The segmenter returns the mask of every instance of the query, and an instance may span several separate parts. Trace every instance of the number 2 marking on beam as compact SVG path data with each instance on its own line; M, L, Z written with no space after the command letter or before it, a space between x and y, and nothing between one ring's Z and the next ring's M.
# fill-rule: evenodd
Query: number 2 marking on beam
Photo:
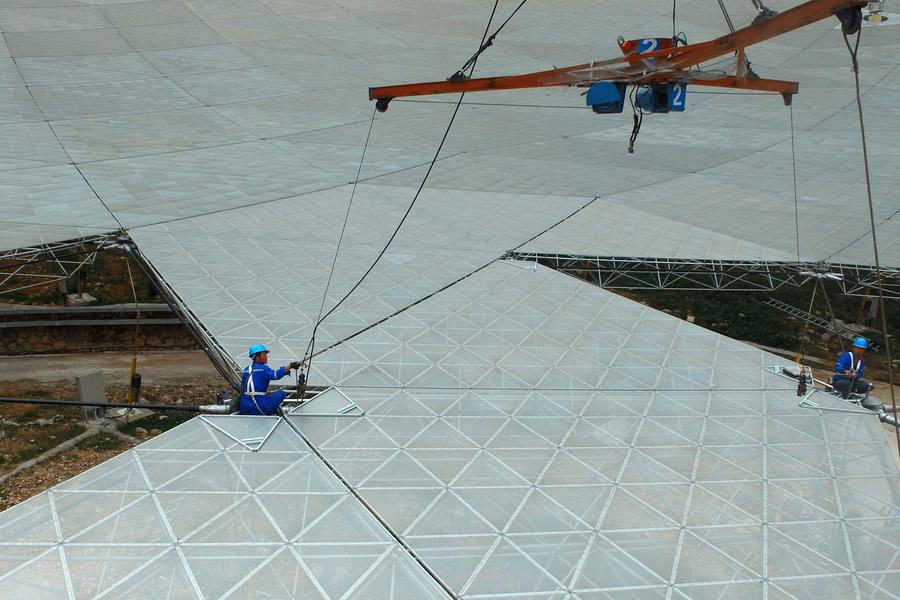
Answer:
M658 47L658 40L655 38L649 38L645 39L642 39L640 44L641 48L640 49L639 54L654 52Z
M678 107L683 106L684 102L683 94L684 88L684 84L675 84L673 87L674 94L673 103L672 101L673 106Z

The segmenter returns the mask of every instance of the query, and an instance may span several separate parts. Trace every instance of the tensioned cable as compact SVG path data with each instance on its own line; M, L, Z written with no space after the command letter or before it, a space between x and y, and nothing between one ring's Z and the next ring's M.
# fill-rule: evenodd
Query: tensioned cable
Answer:
M490 37L487 37L487 32L495 14L499 1L497 0L494 6L479 48L450 79L465 77L464 71L468 68L471 68L468 77L470 77L480 55L492 45L494 40L499 33L528 0L522 0L506 19Z
M25 88L41 116L41 120L48 128L67 157L71 165L82 179L91 192L119 226L120 231L125 231L125 227L109 207L87 178L73 159L65 145L61 141L51 122L47 117L37 100L35 100L33 92L30 86L25 85ZM12 57L11 60L19 76L24 82L26 79L23 75L20 67L15 57Z
M801 345L796 362L801 363L805 356L805 343L809 330L810 321L806 318L804 328L804 332L801 338ZM814 305L817 290L819 287L814 285L809 308L807 314L811 315ZM840 335L837 331L836 335Z
M888 380L893 416L896 421L898 415L893 379L893 370L890 338L888 334L886 311L886 305L883 293L883 286L876 232L873 201L871 186L864 118L861 98L859 76L859 66L857 54L861 39L862 27L860 24L854 48L851 48L847 33L843 32L843 38L846 46L851 55L852 65L851 69L854 75L856 102L860 129L870 224L873 246L875 269L882 324L882 331L887 359ZM898 453L900 453L900 428L895 428L895 433L898 446Z
M371 273L387 251L402 227L421 194L445 143L465 96L464 91L459 98L433 158L413 198L390 237L373 262L360 278L342 298L328 311L318 319L315 328L326 319L352 295ZM524 4L528 0L523 0L488 39L488 33L500 0L495 0L490 16L485 29L479 49L464 65L462 70L468 68L470 77L476 67L479 55L491 44L486 43L486 39L492 41ZM311 339L310 349L314 352L314 340ZM309 355L310 363L313 355Z
M831 259L864 239L869 233L864 233L838 249L820 262L827 262ZM867 91L861 95L863 95L873 90L883 81L889 77L900 68L899 67L890 71L869 87ZM877 228L900 215L900 208L883 219L878 223ZM838 112L817 123L820 124L834 117ZM849 107L851 104L855 104L855 99L841 109L842 110Z
M134 387L137 364L137 354L139 339L141 314L133 276L130 264L131 256L127 253L124 257L135 307L135 323L131 364L131 381L129 382L128 397L128 402L130 403L139 401L136 396Z
M348 203L330 271L323 293L321 302L312 334L304 356L310 355L312 350L314 350L315 338L330 286L345 233L362 168L371 136L377 110L373 109L358 168L353 184L350 198Z
M281 417L284 421L303 441L322 463L339 481L359 503L381 526L437 584L450 598L457 599L458 597L450 586L429 566L428 562L422 559L401 534L397 532L379 512L370 504L359 490L342 474L301 429L282 413Z
M831 259L865 238L869 234L867 233L861 235L849 243L834 252L823 260L822 262L827 262ZM900 209L899 209L891 214L880 222L878 226L884 225L886 222L890 221L895 217L900 214Z
M136 355L137 353L139 329L141 314L133 276L130 266L130 258L127 253L124 257L126 266L136 312L134 339L134 345L133 354Z
M672 34L673 40L677 39L676 24L676 14L677 0L673 0L672 15Z
M499 260L503 260L503 256L490 261L465 274L456 280L436 290L387 316L340 340L319 351L319 355L344 343L398 315L424 302L485 269ZM526 240L507 252L514 252L553 229L582 211L599 199L596 195L588 202L550 226Z
M734 33L735 29L733 23L729 14L722 0L717 0L720 7L726 22L730 31Z
M829 312L833 330L840 346L842 354L846 352L846 349L843 342L843 338L837 325L834 313L824 283L824 277L818 277L817 279L821 287L827 308Z
M244 204L206 211L200 213L152 222L126 228L129 231L177 222L224 213L297 198L337 189L354 182L342 182L318 188L269 199L255 201ZM423 162L398 169L381 173L364 178L362 181L369 181L419 168L427 164ZM447 160L465 153L461 151L444 157L438 160Z
M795 144L795 134L793 114L793 104L791 103L790 108L791 145L792 155L793 187L794 196L795 212L796 245L797 251L797 263L801 262L800 241L799 210L797 176Z

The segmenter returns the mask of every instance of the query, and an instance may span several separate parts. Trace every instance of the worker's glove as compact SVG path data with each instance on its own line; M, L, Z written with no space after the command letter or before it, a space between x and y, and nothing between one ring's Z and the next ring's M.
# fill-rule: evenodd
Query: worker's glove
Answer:
M297 381L298 385L301 386L305 385L306 381L306 377L304 373L300 373L298 376Z
M299 369L302 365L303 363L300 361L295 361L290 363L290 368L295 370Z

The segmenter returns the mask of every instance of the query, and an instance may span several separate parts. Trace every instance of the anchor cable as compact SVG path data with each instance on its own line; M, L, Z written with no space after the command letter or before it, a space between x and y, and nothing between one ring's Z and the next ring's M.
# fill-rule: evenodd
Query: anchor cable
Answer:
M464 91L460 95L445 131L422 180L405 212L387 241L372 263L359 279L343 297L323 315L318 317L304 360L308 359L307 370L310 369L315 350L315 334L319 325L339 308L366 279L378 264L393 242L419 198L439 156L450 132L465 96ZM475 69L479 57L492 43L497 34L501 31L527 0L523 0L490 37L487 37L500 0L496 0L484 31L479 50L465 63L464 68L470 69L466 77L470 77Z
M373 110L372 115L356 175L354 179L351 193L335 252L333 260L323 293L322 298L311 337L304 355L304 357L310 357L311 363L311 356L314 351L317 330L321 322L321 318L334 272L349 218L366 153L369 144L377 110ZM298 392L300 385L300 373L298 370L297 380Z
M852 63L851 70L854 74L855 94L860 129L870 225L872 238L876 277L882 324L882 331L887 359L888 380L893 417L896 423L898 414L893 378L893 369L890 336L889 338L886 313L886 305L883 292L883 282L877 240L867 147L866 134L860 88L858 55L857 55L861 39L862 29L861 24L857 32L855 44L852 48L847 32L842 32L845 44L850 54ZM898 446L898 454L900 454L900 428L895 428L895 433Z
M799 211L797 176L795 142L795 134L793 112L793 104L789 106L790 112L791 141L792 159L793 185L795 212L796 245L797 251L797 259L798 265L801 261L800 242Z

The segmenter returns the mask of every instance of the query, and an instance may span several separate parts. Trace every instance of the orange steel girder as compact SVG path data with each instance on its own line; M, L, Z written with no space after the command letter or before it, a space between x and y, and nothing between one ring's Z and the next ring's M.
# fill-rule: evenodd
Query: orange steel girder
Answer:
M386 102L394 98L451 93L576 85L605 80L647 84L676 79L699 85L779 92L783 94L796 94L800 86L796 82L751 78L747 78L739 67L739 76L725 76L714 79L691 78L688 68L733 52L743 53L743 49L831 16L843 9L865 7L868 0L810 0L763 21L710 41L646 53L639 56L632 54L624 58L600 61L519 75L441 81L374 87L369 88L369 100L382 100L379 106L386 110Z

